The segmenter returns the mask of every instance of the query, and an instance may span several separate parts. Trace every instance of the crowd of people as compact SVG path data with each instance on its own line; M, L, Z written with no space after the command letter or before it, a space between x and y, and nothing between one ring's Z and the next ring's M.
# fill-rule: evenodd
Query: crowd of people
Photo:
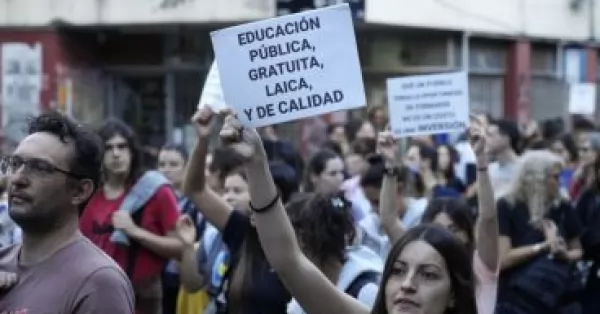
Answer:
M328 125L305 159L291 143L277 137L275 127L245 128L231 111L216 113L206 106L191 117L199 138L191 153L182 146L167 143L159 152L150 168L133 129L122 121L110 119L97 129L91 129L57 112L46 112L31 121L28 135L13 152L2 157L0 164L4 189L0 201L0 313L21 314L31 313L76 314L90 313L187 314L243 313L247 314L412 313L435 314L600 314L600 208L600 135L591 121L575 116L568 129L560 118L521 126L510 120L472 114L470 128L454 140L435 136L414 136L401 145L387 129L385 111L376 107L364 121ZM215 124L219 124L220 146L211 147Z

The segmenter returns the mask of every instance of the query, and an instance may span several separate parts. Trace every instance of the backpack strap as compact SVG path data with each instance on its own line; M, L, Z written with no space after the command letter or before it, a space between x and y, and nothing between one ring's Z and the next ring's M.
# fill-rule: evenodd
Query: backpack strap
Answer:
M122 210L130 213L133 217L136 212L140 211L162 186L170 184L168 180L160 173L156 171L147 171L135 184L124 198L118 210ZM130 245L130 242L127 236L120 230L115 230L111 236L111 242L118 243L124 245ZM135 224L139 225L139 221Z
M137 265L137 259L140 251L142 247L138 242L132 241L129 246L127 250L127 262L126 266L125 271L129 279L133 281L133 276L135 269ZM144 211L144 207L143 207L132 214L132 220L136 225L140 225L142 220Z
M381 277L380 273L375 271L366 271L362 273L356 278L355 278L346 290L346 293L351 296L355 299L358 299L360 292L364 286L370 283L379 284Z

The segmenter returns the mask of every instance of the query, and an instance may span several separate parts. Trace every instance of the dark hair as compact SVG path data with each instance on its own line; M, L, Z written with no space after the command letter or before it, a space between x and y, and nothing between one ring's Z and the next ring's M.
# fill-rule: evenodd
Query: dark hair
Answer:
M267 139L263 139L263 146L267 155L269 161L282 161L290 166L299 174L304 174L304 160L299 152L290 142L281 140L273 141Z
M216 173L219 175L219 179L223 181L227 175L243 165L244 161L243 157L239 155L236 151L228 147L219 147L214 150L212 154L212 161L208 168L211 173Z
M361 176L360 183L361 187L373 187L379 189L381 188L382 184L386 171L385 163L380 155L372 155L368 160L369 166L365 173ZM409 170L404 166L398 168L399 175L397 176L397 180L399 183L406 184L408 180Z
M331 140L326 140L322 147L322 148L330 150L341 156L343 155L343 151L341 146L338 143Z
M474 225L470 207L464 200L456 198L446 197L441 197L437 198L434 198L430 200L424 213L421 221L424 223L432 223L441 212L447 214L454 224L459 228L466 233L468 240L467 248L469 252L473 252L475 240L473 231Z
M423 241L435 249L444 259L451 282L452 293L454 298L454 307L448 309L445 313L450 314L477 313L475 297L475 284L472 266L472 256L456 238L456 237L446 230L438 226L430 224L423 224L408 230L396 243L391 250L386 261L381 284L375 303L371 312L373 314L388 314L386 303L386 286L394 272L394 264L406 246L415 241ZM438 300L423 300L426 302L435 302Z
M100 138L90 129L86 128L67 116L55 111L51 111L41 114L30 121L28 127L28 134L32 134L41 132L48 133L58 137L64 143L73 142L74 153L69 162L69 171L79 176L91 180L94 186L94 190L98 188L101 176L101 172L103 157L103 149ZM80 210L84 208L87 202L81 205Z
M516 152L519 150L520 134L519 128L515 122L505 119L495 119L490 121L489 125L494 125L498 127L499 133L509 138L510 144L512 149Z
M455 169L454 165L459 162L460 157L458 153L455 148L450 145L446 144L442 144L438 146L438 149L444 147L448 151L449 159L449 164L447 169L439 169L438 170L442 172L442 174L449 184L452 180L456 179ZM439 163L439 153L437 157Z
M590 121L586 116L582 115L573 115L572 118L572 125L574 130L576 131L580 131L587 132L596 130L596 126L595 126L594 122Z
M525 150L546 150L550 148L548 142L544 140L537 140L527 144L527 145L525 148Z
M336 123L332 123L327 126L326 133L328 136L335 132L335 130L339 127L344 128L343 124ZM344 129L344 133L346 130Z
M308 163L307 172L305 180L305 187L308 192L313 191L314 187L311 181L311 175L320 175L326 168L327 162L332 159L341 157L333 151L326 149L322 149L316 153L312 156Z
M164 145L161 149L161 151L174 151L178 153L182 158L185 162L187 162L189 158L189 154L187 149L184 145L180 144L171 143Z
M341 192L331 193L332 194L312 193L301 194L294 197L286 206L288 216L303 247L303 249L308 251L318 263L323 263L331 258L334 258L343 263L345 260L345 250L354 240L356 233L353 220L351 203L346 199Z
M229 309L228 313L238 313L245 305L245 299L249 291L252 291L253 275L253 271L260 265L265 265L268 263L259 241L257 232L255 228L249 226L244 230L236 231L244 234L242 244L239 251L232 257L230 283L227 292L227 305Z
M293 194L298 192L300 182L300 178L297 172L290 166L286 163L282 161L273 161L269 163L270 171L272 175L274 181L281 195L283 203L287 203Z
M351 145L351 152L358 155L362 156L363 158L367 158L372 155L376 153L376 149L377 143L376 139L366 138L362 138L354 141Z
M579 160L579 154L577 145L574 138L572 134L566 133L560 136L559 136L557 140L561 142L569 154L571 158L571 162L575 162Z
M416 146L418 149L420 158L422 159L426 159L430 161L430 167L433 172L436 172L438 169L438 156L437 149L431 145L420 142L414 142L412 145Z
M141 146L133 129L128 125L122 121L115 118L110 118L98 129L98 134L102 140L104 146L106 146L106 142L115 136L121 136L126 140L131 156L131 161L130 170L126 181L128 185L136 182L144 172L143 165L143 158Z

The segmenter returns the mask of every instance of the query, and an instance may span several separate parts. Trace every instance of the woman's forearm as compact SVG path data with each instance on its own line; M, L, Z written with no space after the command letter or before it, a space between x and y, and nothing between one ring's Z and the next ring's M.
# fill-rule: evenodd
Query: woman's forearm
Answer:
M266 212L253 214L263 249L270 263L278 272L294 268L294 257L301 253L291 224L280 199ZM278 194L278 191L273 180L266 161L248 163L246 167L251 203L254 208L262 208L270 204Z
M208 147L209 139L205 137L200 136L194 148L186 169L182 187L183 192L187 195L191 195L202 192L204 190L206 183L205 173L206 163L206 158L208 151Z
M397 197L398 185L397 179L389 175L385 175L383 180L380 198L380 218L382 226L388 236L390 243L395 243L400 238L401 238L405 231L399 218L397 213L398 203Z

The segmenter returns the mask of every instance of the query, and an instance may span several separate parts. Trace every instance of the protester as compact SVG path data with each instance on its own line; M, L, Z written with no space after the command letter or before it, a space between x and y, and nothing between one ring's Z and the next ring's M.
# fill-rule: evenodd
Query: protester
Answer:
M571 134L562 134L554 139L550 146L551 150L562 158L564 167L561 173L560 182L561 189L566 191L570 188L576 167L578 163L579 157L577 146L575 140Z
M251 199L250 204L261 245L270 264L284 281L301 307L308 313L368 313L369 309L335 287L301 251L275 185L267 168L265 153L256 130L249 128L243 128L240 122L232 116L227 116L220 136L246 158L245 169L248 176ZM446 313L449 308L451 313L472 313L476 312L471 264L465 249L453 236L443 229L432 226L422 226L411 230L394 246L386 263L378 296L373 309L373 313L400 313L408 311L438 314Z
M393 244L389 239L382 225L382 219L380 211L381 207L381 202L382 186L384 179L389 174L383 158L380 155L378 159L372 158L372 165L361 179L361 185L372 205L372 211L364 218L360 221L358 226L359 232L359 243L368 247L381 256L382 259L386 259ZM410 177L413 175L406 167L401 167L396 170L397 189L391 197L396 197L397 199L387 219L397 220L401 217L403 225L407 228L413 227L420 223L422 215L427 204L427 199L418 200L411 196L410 191L410 186L413 181Z
M572 287L570 283L576 283L577 279L572 277L570 264L579 260L582 255L580 240L581 226L571 204L560 195L559 178L562 166L560 157L548 151L530 151L521 156L521 165L509 190L498 201L498 215L500 231L499 243L502 269L498 294L497 314L514 313L564 313L561 311L572 305L569 294Z
M323 194L317 192L297 196L290 201L287 206L287 212L298 239L304 253L321 272L335 284L339 290L345 292L370 308L373 306L378 291L380 279L383 268L383 262L380 257L367 248L360 246L352 246L356 232L351 212L351 205L340 192ZM288 306L288 314L300 314L305 313L294 299Z
M182 242L175 236L174 231L179 213L176 197L165 177L155 172L145 172L142 168L141 155L134 131L121 121L111 119L105 122L98 132L104 143L105 149L102 166L103 172L103 183L91 199L81 217L80 224L83 234L115 260L125 271L133 283L136 299L136 312L140 314L162 314L162 272L168 260L181 258Z
M494 196L488 172L488 160L486 152L485 123L475 118L469 131L469 137L475 154L478 173L477 181L479 193L478 199L480 211L477 224L473 225L469 207L465 202L451 198L435 198L430 200L422 219L423 223L434 223L442 226L452 232L464 245L473 257L473 270L476 276L476 295L478 314L493 314L496 302L497 278L499 260L498 253L498 224L494 201ZM392 172L384 179L380 204L381 219L383 227L389 235L389 239L392 243L398 240L406 231L406 227L401 224L396 215L397 199L395 193L398 183L393 177L398 175L396 168L395 145L391 133L385 132L380 134L378 150L386 161L386 166ZM472 235L474 229L477 236Z
M8 292L4 292L0 298L0 312L5 313L101 314L134 313L134 297L130 282L117 264L104 254L80 233L78 226L79 213L98 186L101 174L102 158L101 142L94 133L67 117L55 112L47 112L30 121L27 136L18 146L12 155L3 157L0 166L3 175L8 176L7 185L10 217L23 229L23 244L0 249L0 268L13 274L3 279L4 287L12 286Z
M418 173L425 186L425 195L436 197L435 192L436 188L439 184L436 174L438 169L438 157L436 149L428 144L426 144L419 142L414 142L409 148L405 157L405 165L412 171Z
M581 267L586 271L587 275L583 273L585 285L581 296L582 312L584 314L600 313L600 300L598 297L598 291L600 291L600 197L600 156L598 156L594 162L593 173L594 181L581 195L576 204L576 211L583 228L581 235L581 242L584 254L583 258L585 262Z
M341 156L330 150L322 149L312 156L308 163L304 187L305 192L334 193L342 190L345 176L345 165ZM357 202L352 206L354 221L357 222L361 220L369 210L368 205L362 202ZM347 185L346 190L353 201L362 195L351 195L350 189Z
M450 193L454 195L463 195L466 191L465 183L457 176L455 167L459 160L459 157L457 152L452 146L445 144L437 146L437 162L438 162L436 175L438 184L437 188L441 190L442 188L449 191L445 193ZM438 191L437 195L443 192L442 191Z
M181 191L182 184L185 167L188 161L189 155L186 148L181 145L171 144L167 144L160 149L158 156L158 170L171 182L177 197L178 208L182 214L189 216L196 229L196 234L195 241L199 241L202 237L206 228L206 222L201 215L193 202L186 198ZM190 294L184 289L180 289L180 278L177 266L177 261L172 260L167 265L163 273L162 279L163 293L163 314L175 314L177 309L178 298L181 308L197 308L196 313L205 308L208 301L208 296L205 290L195 294Z
M487 132L487 151L493 161L489 166L489 173L492 184L496 192L501 192L509 188L516 173L517 169L518 157L517 153L520 136L519 130L515 122L504 119L498 120L490 120Z
M198 204L204 216L212 226L221 233L222 241L226 244L229 254L217 253L221 256L214 261L221 264L221 260L228 260L226 272L218 280L218 295L212 295L215 309L209 309L220 313L284 313L291 297L275 273L271 269L265 258L257 236L253 221L250 217L248 206L249 197L248 193L249 185L248 178L245 172L238 170L228 174L225 181L225 192L222 198L208 187L204 175L205 161L211 129L213 114L209 108L204 108L196 112L193 119L197 129L199 138L186 171L184 182L184 192L194 203ZM222 287L228 287L224 292ZM218 251L223 252L221 247Z

